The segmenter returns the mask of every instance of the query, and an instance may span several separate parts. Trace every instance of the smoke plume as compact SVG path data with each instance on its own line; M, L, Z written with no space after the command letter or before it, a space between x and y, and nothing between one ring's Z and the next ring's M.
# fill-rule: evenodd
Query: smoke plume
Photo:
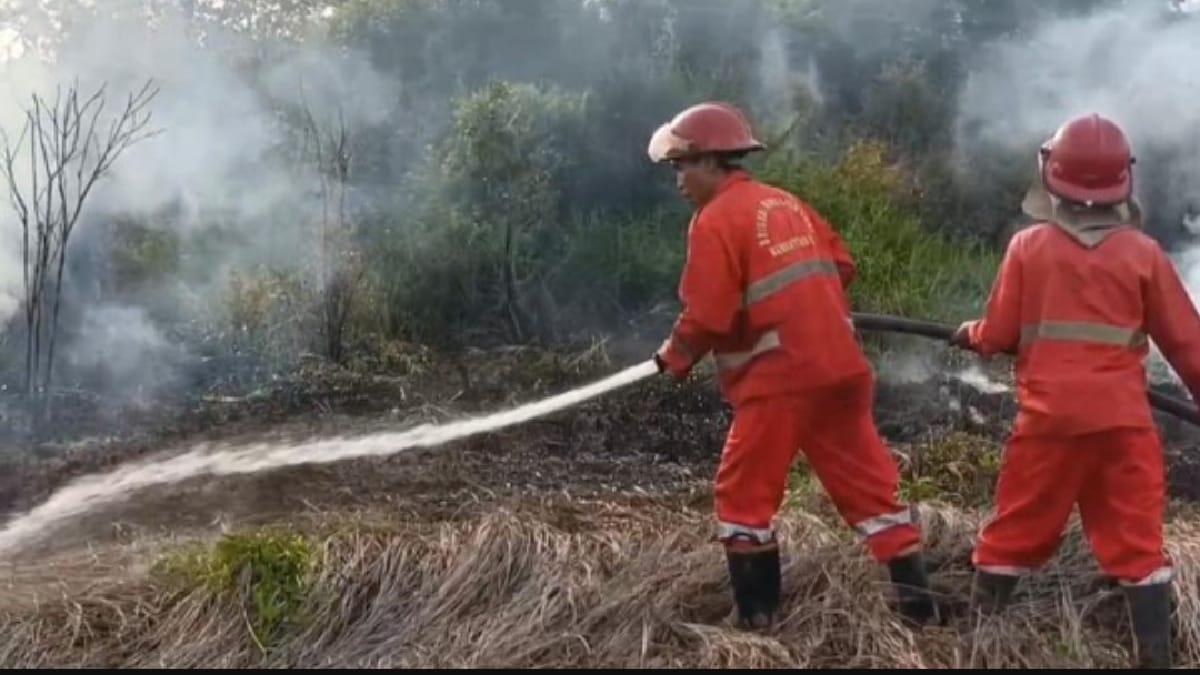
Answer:
M153 21L114 11L73 21L49 64L26 52L0 66L0 127L17 130L32 91L52 96L54 88L77 80L86 94L106 82L112 107L149 77L161 88L150 108L159 136L130 148L91 197L73 239L68 294L76 304L67 320L76 339L62 346L64 362L79 370L108 369L107 379L119 390L153 389L137 359L101 358L104 349L125 344L161 367L163 383L174 380L171 371L188 360L176 336L153 332L193 321L221 303L231 269L254 264L295 271L314 257L313 229L321 211L315 167L294 135L302 106L326 129L340 118L351 131L375 128L368 153L377 164L422 163L427 143L448 125L452 95L476 90L491 77L558 83L629 102L618 115L590 118L588 143L601 148L585 182L602 202L648 200L644 135L682 103L657 80L672 51L697 53L695 75L720 80L717 55L733 56L754 63L740 87L763 122L788 123L799 93L807 93L812 105L855 111L846 96L860 92L873 55L931 50L955 5L931 0L820 4L822 17L815 40L765 16L761 3L750 13L715 2L689 2L691 26L671 18L670 2L629 2L622 20L608 24L566 12L534 12L533 4L510 3L503 11L474 4L423 13L418 6L411 25L389 25L385 39L370 35L361 45L383 68L403 50L412 72L380 74L363 52L314 37L281 45L223 30L210 22L160 8ZM1200 216L1200 75L1188 64L1200 62L1195 20L1160 3L1123 3L1090 15L1043 20L1030 30L975 48L959 93L956 144L965 166L995 152L1033 158L1032 150L1067 116L1092 109L1114 116L1128 128L1140 157L1138 187L1157 232L1171 246L1193 289L1200 289L1200 264L1193 263L1186 224ZM114 279L105 251L126 245L112 240L113 222L125 218L168 230L180 238L174 271L152 284L129 289ZM21 290L19 242L10 211L0 209L0 320L17 310ZM372 185L351 184L351 209L386 200L391 211L403 210L401 199L387 193L397 172L374 171ZM912 356L896 377L919 377L926 369L923 357ZM538 30L518 38L496 28L504 21ZM0 54L17 55L10 33L0 29ZM735 18L753 27L731 36L727 28Z
M1071 116L1093 112L1108 116L1123 126L1130 138L1139 161L1135 166L1135 188L1147 216L1147 229L1171 253L1194 298L1200 293L1200 249L1192 226L1200 212L1200 68L1200 23L1195 2L1174 7L1170 3L1128 2L1089 15L1045 20L1026 36L998 41L982 47L961 91L957 148L966 168L985 153L1003 152L1028 158L1031 180L1035 175L1035 148ZM1175 378L1156 352L1150 371L1154 379Z
M1174 9L1167 3L1131 2L1088 15L1045 20L1026 36L997 41L981 48L961 91L957 147L967 167L978 153L1001 151L1028 157L1031 179L1035 172L1035 150L1066 118L1095 111L1116 120L1128 132L1140 161L1136 167L1136 188L1145 208L1152 232L1169 244L1191 237L1185 224L1200 213L1200 71L1190 65L1200 61L1199 23L1194 10ZM1189 280L1193 289L1200 285L1200 276L1189 266Z
M264 265L295 272L315 255L315 222L322 213L314 164L283 119L307 109L324 133L343 123L352 134L384 120L396 95L396 83L379 75L361 54L314 41L272 49L266 67L247 68L265 44L206 24L201 26L179 13L168 11L151 23L141 16L91 14L75 23L49 62L30 52L2 64L5 86L0 95L0 126L13 135L20 130L33 92L53 101L56 88L78 84L82 99L104 84L107 91L106 111L119 109L125 97L151 78L160 91L150 106L150 126L162 133L127 149L89 197L72 239L64 302L74 301L78 310L64 321L76 327L76 339L64 346L64 364L92 369L103 367L115 391L151 395L157 377L164 385L173 378L174 367L185 362L176 340L161 334L147 311L174 312L170 319L196 319L195 311L224 290L231 266ZM137 219L181 237L177 272L154 289L142 289L125 298L106 275L110 224L117 218ZM20 231L6 203L0 215L0 324L17 310L21 291ZM223 233L218 244L212 236L204 249L194 243L216 231ZM147 363L162 365L151 375Z

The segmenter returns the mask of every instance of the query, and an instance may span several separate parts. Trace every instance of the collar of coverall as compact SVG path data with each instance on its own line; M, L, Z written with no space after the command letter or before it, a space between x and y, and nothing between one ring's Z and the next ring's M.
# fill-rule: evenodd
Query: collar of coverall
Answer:
M1053 199L1038 180L1028 190L1022 203L1022 211L1035 219L1054 223L1087 248L1094 248L1110 235L1127 227L1142 228L1142 210L1136 198L1113 206L1093 207L1075 206Z
M694 215L696 218L707 207L715 201L719 195L731 188L734 184L747 181L751 179L750 173L743 168L737 168L729 171L712 193L711 197L695 210Z
M737 168L729 171L726 176L713 192L714 198L737 183L747 181L751 179L749 172L742 168Z

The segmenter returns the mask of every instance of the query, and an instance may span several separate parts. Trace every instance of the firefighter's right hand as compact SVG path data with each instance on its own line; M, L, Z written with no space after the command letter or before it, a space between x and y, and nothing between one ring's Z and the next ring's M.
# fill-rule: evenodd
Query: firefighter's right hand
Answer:
M660 374L665 374L671 377L677 381L682 381L686 379L691 369L689 364L676 363L673 365L668 340L654 353L653 358Z

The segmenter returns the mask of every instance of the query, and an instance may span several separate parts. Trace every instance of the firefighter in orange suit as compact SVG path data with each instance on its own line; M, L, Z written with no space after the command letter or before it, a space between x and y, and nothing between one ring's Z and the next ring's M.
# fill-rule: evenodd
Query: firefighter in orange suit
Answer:
M780 590L779 546L772 522L783 499L790 465L801 449L843 518L861 533L875 559L888 564L904 616L921 623L934 617L936 611L927 583L914 509L897 501L898 470L872 419L874 376L855 334L845 289L855 276L855 264L834 229L812 208L792 194L755 180L734 162L760 148L744 115L729 103L709 102L690 107L654 132L647 151L654 162L669 162L675 170L679 189L696 208L687 233L687 254L679 289L683 309L655 358L663 372L683 380L701 357L713 353L722 391L735 410L715 481L716 537L725 545L739 625L750 628L771 624L778 607Z
M985 611L996 611L1008 600L1020 576L1044 564L1054 553L1073 506L1078 504L1085 533L1103 570L1122 584L1129 605L1140 666L1167 667L1169 660L1171 564L1163 549L1164 473L1162 450L1145 391L1148 338L1152 339L1197 401L1200 394L1200 318L1170 260L1156 242L1140 230L1140 210L1133 196L1131 147L1123 131L1114 122L1094 114L1067 121L1040 150L1040 181L1027 193L1022 209L1038 221L1011 238L981 320L962 324L950 342L983 354L1015 352L1019 411L1003 457L992 516L983 526L972 558L976 567L975 604Z

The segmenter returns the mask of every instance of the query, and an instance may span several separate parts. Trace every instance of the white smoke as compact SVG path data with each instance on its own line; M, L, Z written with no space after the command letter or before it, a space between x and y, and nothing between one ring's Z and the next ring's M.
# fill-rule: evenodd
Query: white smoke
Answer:
M14 211L9 206L10 195L6 184L0 184L0 330L19 308L23 294L22 267L20 232ZM0 119L0 129L15 143L25 122L24 106L29 102L30 92L45 75L45 71L32 59L20 62L22 67L14 67L17 62L0 60ZM0 55L16 58L21 54L15 31L7 28L0 36ZM28 184L24 183L21 187L26 189Z
M176 371L176 365L186 357L182 348L169 341L149 319L142 308L105 305L98 307L85 309L82 318L82 331L88 335L88 349L79 349L68 353L67 361L77 372L86 373L105 390L119 390L122 402L145 406L154 403L162 385L169 383Z
M1131 138L1135 152L1145 156L1152 152L1170 158L1170 165L1153 173L1156 185L1135 184L1140 194L1151 188L1181 211L1200 204L1200 71L1194 64L1200 63L1200 24L1191 13L1172 12L1167 2L1129 2L1086 16L1048 20L1026 37L1005 39L982 47L961 92L957 147L967 168L975 155L1000 149L1028 155L1032 179L1036 147L1069 117L1094 111L1120 123ZM1200 250L1185 248L1173 252L1174 259L1194 299L1200 290ZM1150 368L1156 380L1170 371L1161 362ZM1163 203L1146 203L1147 212L1166 211ZM1181 234L1186 232L1188 215L1178 225ZM1139 177L1148 177L1143 164Z
M1192 66L1200 57L1197 23L1188 19L1167 20L1164 4L1139 1L1088 16L1048 20L1027 37L1002 40L983 47L965 83L960 100L960 141L967 148L980 140L996 146L1029 151L1032 163L1032 149L1070 116L1095 111L1110 116L1124 126L1135 144L1172 144L1182 140L1193 146L1198 141L1195 131L1200 122L1200 72ZM961 138L970 129L975 138Z
M993 379L977 364L973 364L955 374L956 379L963 384L967 385L983 394L998 394L1011 392L1011 386Z
M16 59L20 58L24 50L20 40L20 33L14 28L4 27L0 27L0 62Z
M875 367L881 383L900 386L925 383L933 379L944 370L941 361L945 353L945 347L923 337L892 335L889 338L888 348L877 358Z
M815 61L810 58L803 70L793 68L788 51L788 46L784 31L778 28L773 28L765 32L760 43L760 57L757 76L758 90L756 100L764 111L791 111L795 109L797 91L803 91L814 106L820 106L824 100L820 85L820 80Z
M1032 177L1036 147L1069 117L1092 112L1103 114L1120 123L1131 138L1135 152L1144 156L1154 151L1168 151L1173 160L1170 170L1156 173L1154 189L1163 191L1174 204L1200 204L1200 71L1191 65L1200 62L1200 23L1188 14L1168 11L1168 3L1131 2L1087 16L1047 20L1027 37L1002 40L982 47L961 92L957 145L969 167L971 153L999 149L1027 154ZM1193 287L1200 284L1200 278L1189 272ZM1151 212L1162 204L1146 204ZM1140 177L1147 178L1146 170L1141 166Z
M314 254L314 237L307 236L320 212L314 169L309 161L283 153L299 146L281 117L280 106L307 105L319 125L335 124L339 114L351 132L382 121L396 98L395 83L375 72L361 54L313 41L272 56L265 67L246 67L262 44L205 23L203 45L196 37L200 27L169 11L150 26L144 17L94 15L76 23L49 63L28 53L0 63L0 126L14 137L20 130L33 92L53 100L56 87L78 83L83 98L106 84L106 110L116 111L149 77L160 90L149 107L151 128L162 133L127 150L91 194L72 240L93 245L87 231L114 216L134 217L187 234L216 223L237 235L236 242L200 261L189 259L188 268L203 273L188 279L189 288L166 284L150 304L165 306L216 293L231 263L253 263L293 269ZM94 332L115 345L123 334L170 362L175 356L170 339L146 335L155 325L145 317L129 317L140 309L123 305L108 312L92 307L87 320ZM0 323L17 310L21 289L20 231L6 199L0 199ZM86 362L92 346L74 344L75 362ZM131 362L128 376L142 382L146 376ZM169 223L153 214L174 210ZM0 51L14 39L0 35ZM96 322L109 319L114 322L100 327Z

